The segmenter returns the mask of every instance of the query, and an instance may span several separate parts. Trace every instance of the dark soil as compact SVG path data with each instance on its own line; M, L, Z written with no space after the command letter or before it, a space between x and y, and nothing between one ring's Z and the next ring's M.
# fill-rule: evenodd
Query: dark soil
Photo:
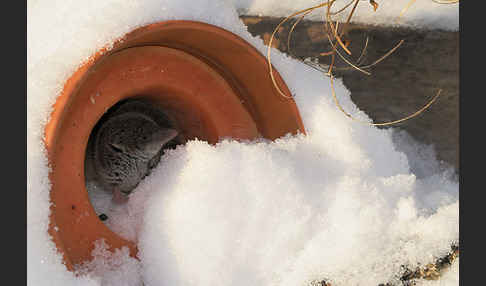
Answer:
M392 126L392 127L405 130L419 142L433 145L437 153L438 159L452 165L457 172L459 168L459 32L433 31L421 31L404 28L387 28L351 24L348 33L353 62L360 56L367 35L369 39L367 52L362 61L367 65L379 58L392 48L401 40L406 41L390 56L369 70L373 74L369 76L355 70L334 72L337 77L342 77L345 85L350 90L353 102L377 123L395 120L409 115L421 108L442 88L441 96L427 111L412 119ZM330 48L322 22L301 21L296 27L293 33L290 47L293 55L298 59L314 58L324 65L329 65L329 57L319 56L320 52L328 52ZM242 16L242 20L248 27L248 31L255 36L261 36L267 44L271 34L282 18ZM294 19L282 26L272 44L283 52L287 52L287 36ZM336 65L340 67L346 66L344 62L337 60Z

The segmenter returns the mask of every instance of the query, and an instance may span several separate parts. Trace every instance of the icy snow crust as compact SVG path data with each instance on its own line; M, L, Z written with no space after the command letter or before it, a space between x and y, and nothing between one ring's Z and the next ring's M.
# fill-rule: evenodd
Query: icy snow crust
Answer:
M237 34L265 53L262 41L251 36L239 19L234 3L214 0L104 1L40 1L28 0L27 159L27 215L28 285L142 285L270 285L302 285L314 279L330 279L334 285L373 285L392 280L400 272L400 264L424 264L447 252L451 242L458 239L458 185L449 172L430 162L432 146L423 148L391 130L382 130L352 122L337 109L332 101L328 78L274 50L272 56L273 62L294 94L308 135L282 138L274 142L263 141L239 143L226 140L214 146L195 140L167 153L153 174L143 181L127 205L117 211L119 216L110 217L113 230L138 242L140 261L130 258L125 248L113 254L105 250L103 241L98 241L93 261L78 267L78 277L66 270L48 235L49 189L47 157L42 142L43 131L53 104L65 81L81 63L96 51L137 27L158 21L180 19L201 21L222 27ZM335 84L338 98L347 111L360 118L369 118L356 108L342 82L338 80ZM441 281L441 285L458 285L457 261ZM426 150L425 155L417 150Z
M353 16L351 22L385 26L403 26L412 28L429 30L436 29L458 31L459 27L459 3L451 4L439 4L431 0L416 0L414 4L397 20L402 11L408 4L411 0L376 0L375 2L379 4L377 11L374 11L368 0L361 0L359 3ZM286 17L298 11L318 5L324 2L320 0L232 0L235 4L239 13L247 15L258 15L280 17ZM326 7L315 10L305 18L316 21L322 21L325 17ZM332 11L337 11L352 0L337 0L332 7ZM350 6L346 11L335 16L331 19L342 21L346 21L351 8Z

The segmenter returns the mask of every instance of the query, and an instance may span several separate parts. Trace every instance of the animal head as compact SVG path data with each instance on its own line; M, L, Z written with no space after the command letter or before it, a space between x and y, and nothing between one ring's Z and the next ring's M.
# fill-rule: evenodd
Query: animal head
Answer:
M125 194L129 194L150 171L149 162L153 162L160 154L163 146L177 136L178 132L173 129L161 127L149 117L141 113L135 112L126 112L112 117L105 122L99 130L96 138L94 150L95 168L100 180L105 187L111 190L117 190Z

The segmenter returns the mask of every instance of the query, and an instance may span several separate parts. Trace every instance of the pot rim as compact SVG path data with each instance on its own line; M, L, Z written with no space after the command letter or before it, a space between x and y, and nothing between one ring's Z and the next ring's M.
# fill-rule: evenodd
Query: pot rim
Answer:
M74 265L90 259L94 240L104 238L111 250L127 246L131 256L136 257L137 248L135 243L122 238L113 232L100 221L89 200L84 181L84 155L90 131L106 110L121 100L138 96L173 111L171 117L186 134L186 140L197 137L215 143L222 138L251 139L262 137L273 140L289 133L306 133L295 102L280 96L274 88L269 77L266 59L252 46L238 36L219 27L195 21L176 20L156 23L135 29L114 43L112 49L102 49L76 70L66 82L63 91L57 99L45 130L45 143L51 168L49 176L52 184L50 195L52 200L49 231L69 270L74 270ZM173 72L171 80L143 67L166 68ZM284 92L290 92L275 68L274 74L278 84ZM96 88L104 89L107 95L97 97ZM134 69L132 74L122 66L129 62ZM197 94L202 91L209 95L203 99Z

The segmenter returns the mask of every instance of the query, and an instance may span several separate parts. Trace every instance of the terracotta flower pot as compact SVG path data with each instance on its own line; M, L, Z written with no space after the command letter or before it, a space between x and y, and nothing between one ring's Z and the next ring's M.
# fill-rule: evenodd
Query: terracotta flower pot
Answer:
M111 250L125 246L129 247L131 256L136 257L138 247L132 242L124 239L114 233L101 222L90 203L85 185L84 164L86 146L92 129L104 113L117 102L129 98L141 98L161 107L175 124L185 142L196 137L214 144L223 137L250 139L261 137L275 139L288 133L305 132L301 119L294 101L282 98L275 90L269 77L266 59L254 48L236 35L217 27L203 23L187 21L169 21L149 25L132 31L116 42L110 51L101 50L74 73L65 84L64 89L54 106L54 110L45 129L45 142L51 167L50 178L52 185L50 194L52 203L49 232L63 256L67 268L72 270L74 265L90 259L94 241L104 238ZM288 92L288 88L276 71L276 79L282 90Z

